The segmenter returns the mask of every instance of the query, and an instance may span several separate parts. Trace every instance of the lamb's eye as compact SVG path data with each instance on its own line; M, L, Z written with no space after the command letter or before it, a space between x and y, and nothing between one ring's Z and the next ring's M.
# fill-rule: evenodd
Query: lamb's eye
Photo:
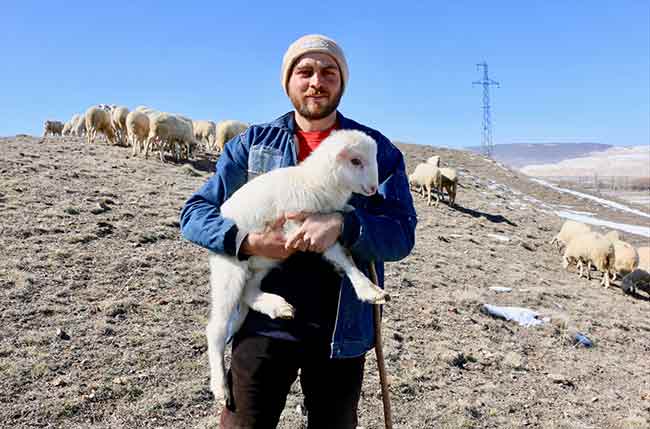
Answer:
M350 161L353 166L360 166L362 165L362 161L361 160L357 158L354 158Z

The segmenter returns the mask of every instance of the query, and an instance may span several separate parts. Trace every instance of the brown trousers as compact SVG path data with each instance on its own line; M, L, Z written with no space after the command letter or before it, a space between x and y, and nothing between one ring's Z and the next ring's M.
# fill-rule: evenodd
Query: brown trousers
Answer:
M297 377L300 369L300 381L304 397L304 403L308 419L308 429L326 428L331 429L355 429L357 425L357 411L362 385L365 356L347 359L329 359L326 350L319 350L302 343L255 335L235 338L230 370L228 374L228 381L232 399L222 412L220 425L221 429L239 429L276 428L291 386Z

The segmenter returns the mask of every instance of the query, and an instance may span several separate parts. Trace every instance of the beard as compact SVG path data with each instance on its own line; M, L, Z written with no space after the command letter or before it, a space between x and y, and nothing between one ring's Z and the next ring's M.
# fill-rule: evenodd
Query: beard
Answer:
M307 100L302 100L299 96L290 95L290 99L296 110L300 115L310 120L319 120L327 117L336 110L340 102L342 95L342 91L339 91L328 103L319 105L309 105ZM319 92L314 95L323 94Z

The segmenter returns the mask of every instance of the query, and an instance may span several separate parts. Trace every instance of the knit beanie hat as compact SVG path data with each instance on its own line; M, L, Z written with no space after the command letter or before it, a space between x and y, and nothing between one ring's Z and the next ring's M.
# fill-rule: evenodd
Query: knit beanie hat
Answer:
M339 45L333 40L325 36L316 34L309 34L301 37L291 44L284 55L282 64L281 75L281 84L288 95L288 83L289 77L295 63L302 55L313 52L329 54L337 63L340 71L342 82L342 92L347 84L349 76L348 66L343 52Z

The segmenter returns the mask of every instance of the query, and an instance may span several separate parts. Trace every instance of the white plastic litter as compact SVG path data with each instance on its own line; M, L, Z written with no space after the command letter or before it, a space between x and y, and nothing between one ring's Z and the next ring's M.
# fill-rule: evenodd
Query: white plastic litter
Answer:
M505 307L488 304L484 304L481 310L484 313L492 316L510 321L514 321L523 326L527 327L540 325L551 320L547 317L541 318L538 313L530 309L519 307Z
M498 293L511 292L512 290L512 288L505 287L493 286L494 287L489 287L489 289Z

